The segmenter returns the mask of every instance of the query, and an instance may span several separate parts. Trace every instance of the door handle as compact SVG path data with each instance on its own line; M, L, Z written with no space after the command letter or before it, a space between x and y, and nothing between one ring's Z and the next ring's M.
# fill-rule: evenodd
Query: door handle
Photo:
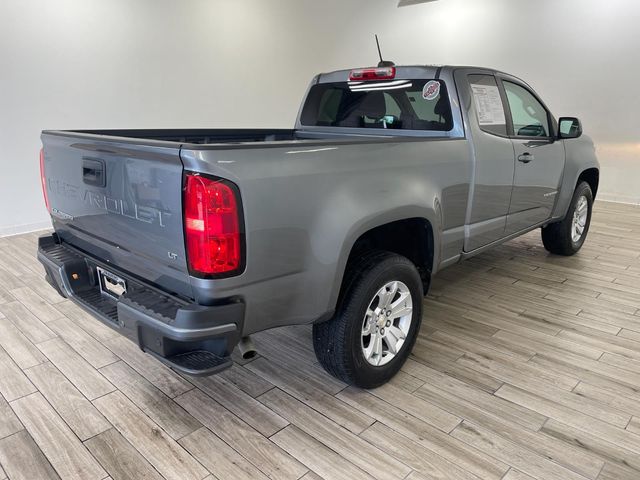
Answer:
M518 161L519 161L526 164L535 159L535 156L532 154L528 152L526 152L519 156L518 157Z

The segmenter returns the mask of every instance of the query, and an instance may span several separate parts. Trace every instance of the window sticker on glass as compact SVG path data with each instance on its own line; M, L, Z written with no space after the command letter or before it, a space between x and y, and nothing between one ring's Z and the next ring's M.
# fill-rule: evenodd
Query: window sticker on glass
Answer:
M435 80L431 80L424 85L422 95L423 99L430 101L438 97L440 93L440 82Z
M477 112L478 120L480 125L502 125L506 124L505 116L498 86L471 84Z

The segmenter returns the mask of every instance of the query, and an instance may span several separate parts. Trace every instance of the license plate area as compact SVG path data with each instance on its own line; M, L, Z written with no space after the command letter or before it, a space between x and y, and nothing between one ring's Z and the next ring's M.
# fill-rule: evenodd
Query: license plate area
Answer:
M127 285L125 280L110 272L100 267L96 267L96 268L100 290L102 294L107 295L115 299L118 299L127 292Z

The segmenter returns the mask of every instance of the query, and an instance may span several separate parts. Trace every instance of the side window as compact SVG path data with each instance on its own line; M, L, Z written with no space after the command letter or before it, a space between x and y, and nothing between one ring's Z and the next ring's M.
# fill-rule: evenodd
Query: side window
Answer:
M514 130L515 136L538 137L546 137L550 136L548 113L539 101L535 98L531 92L519 85L508 81L503 81L504 86L509 104Z
M476 111L477 118L480 129L488 133L507 136L507 127L504 107L498 86L495 77L491 75L470 75L468 77Z

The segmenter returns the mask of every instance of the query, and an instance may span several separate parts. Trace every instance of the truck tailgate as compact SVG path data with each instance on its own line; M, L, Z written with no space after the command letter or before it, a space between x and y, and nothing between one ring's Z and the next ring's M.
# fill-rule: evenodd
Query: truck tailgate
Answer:
M114 267L180 295L192 296L186 260L182 218L182 179L183 171L179 145L166 142L123 139L110 140L99 135L44 132L42 138L44 149L44 177L54 226L61 239Z

